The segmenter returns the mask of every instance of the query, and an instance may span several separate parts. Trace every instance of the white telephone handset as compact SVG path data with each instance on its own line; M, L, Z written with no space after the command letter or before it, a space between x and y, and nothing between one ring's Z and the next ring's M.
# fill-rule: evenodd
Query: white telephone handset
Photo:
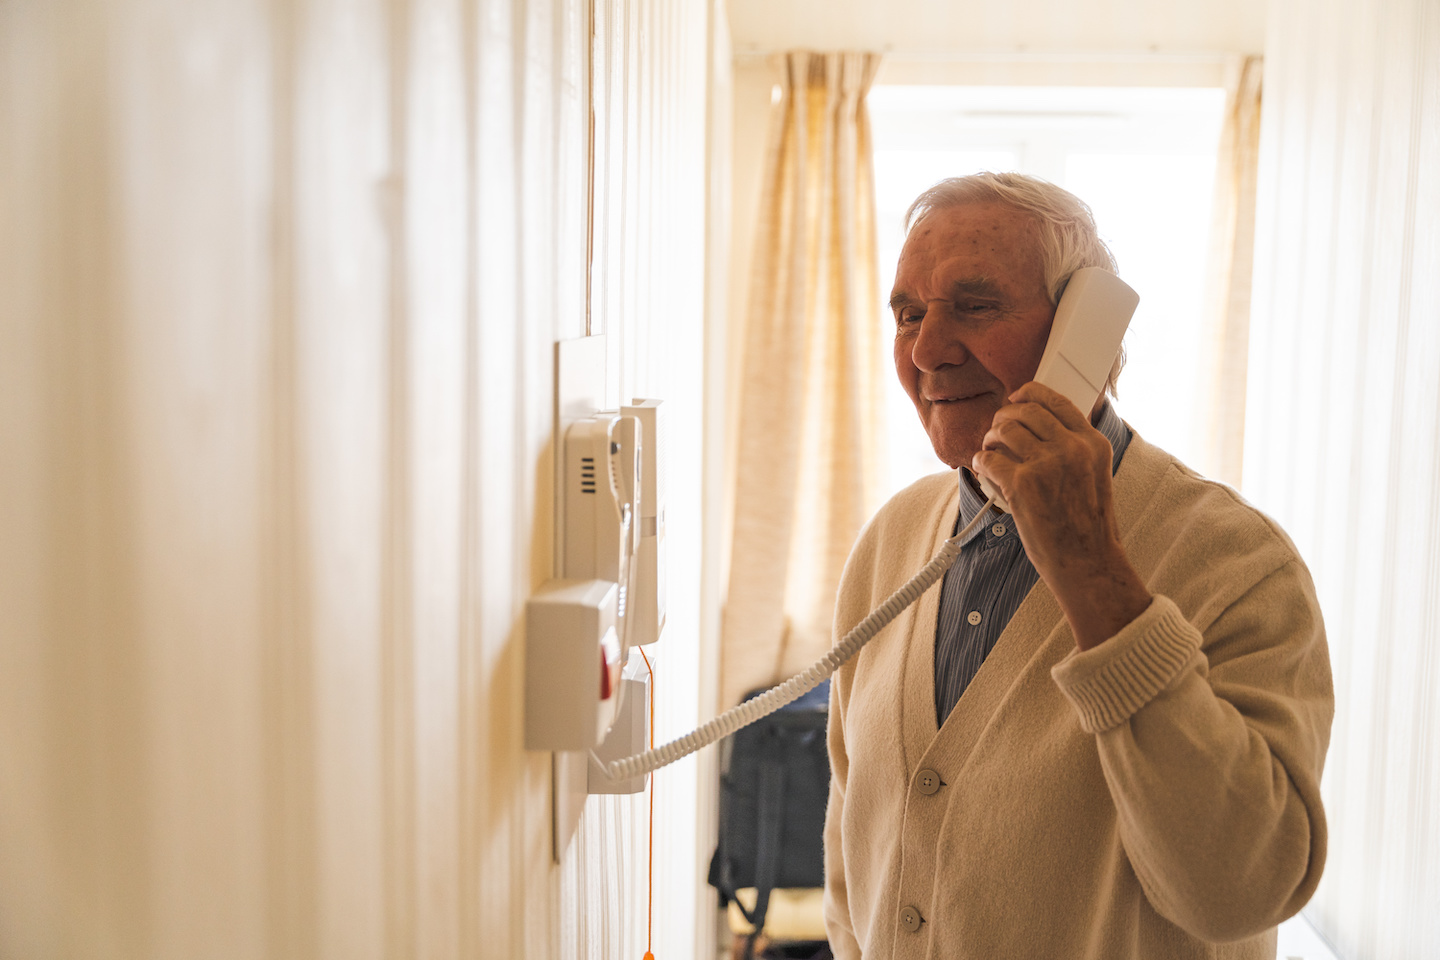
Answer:
M1102 268L1088 267L1076 271L1069 280L1057 307L1049 338L1034 379L1064 395L1087 417L1106 381L1139 300L1138 294L1116 275ZM983 477L979 483L987 497L993 497L998 510L1008 511L1008 505L998 490Z

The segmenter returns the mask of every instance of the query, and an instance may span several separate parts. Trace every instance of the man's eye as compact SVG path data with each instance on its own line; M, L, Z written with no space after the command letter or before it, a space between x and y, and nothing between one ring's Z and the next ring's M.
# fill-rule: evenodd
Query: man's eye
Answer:
M902 326L911 325L920 321L924 317L924 312L903 312L897 318L897 325Z

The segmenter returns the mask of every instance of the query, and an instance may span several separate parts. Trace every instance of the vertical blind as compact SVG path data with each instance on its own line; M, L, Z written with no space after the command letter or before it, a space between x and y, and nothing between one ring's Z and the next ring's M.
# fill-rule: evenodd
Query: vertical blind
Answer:
M1323 784L1331 845L1325 877L1307 913L1343 958L1384 960L1431 957L1440 941L1440 582L1440 10L1432 0L1368 0L1344 4L1275 0L1268 32L1245 455L1245 492L1289 530L1312 569L1326 616L1338 708Z

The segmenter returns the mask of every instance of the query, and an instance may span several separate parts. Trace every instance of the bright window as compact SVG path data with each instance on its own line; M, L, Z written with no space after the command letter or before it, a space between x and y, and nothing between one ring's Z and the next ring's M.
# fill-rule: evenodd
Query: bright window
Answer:
M987 170L1013 170L1043 177L1072 191L1092 206L1101 234L1116 256L1122 276L1142 297L1126 341L1129 361L1119 383L1118 411L1143 436L1192 464L1199 464L1206 412L1198 407L1203 350L1200 333L1213 184L1224 100L1221 89L1166 88L986 87L877 86L868 95L874 138L881 295L887 302L903 237L903 214L918 193L942 178ZM890 468L887 496L925 474L945 468L934 456L909 400L891 376L886 394ZM882 302L881 321L890 337L894 323Z

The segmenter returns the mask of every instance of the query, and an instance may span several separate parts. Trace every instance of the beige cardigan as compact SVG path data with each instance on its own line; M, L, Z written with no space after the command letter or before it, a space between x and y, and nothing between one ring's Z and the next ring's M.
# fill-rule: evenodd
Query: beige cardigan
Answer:
M1042 579L1027 596L940 731L936 731L932 658L940 590L932 588L835 675L829 727L832 782L826 822L826 924L836 958L1097 958L1274 958L1276 924L1297 912L1313 893L1323 868L1326 832L1318 785L1333 713L1331 679L1320 611L1308 573L1283 531L1224 486L1206 481L1136 435L1114 480L1117 523L1126 551L1156 598L1149 610L1104 644L1080 654L1056 601ZM949 534L959 507L954 473L925 478L892 499L865 528L847 564L836 606L839 637L931 558ZM928 795L919 788L932 771L944 785Z

